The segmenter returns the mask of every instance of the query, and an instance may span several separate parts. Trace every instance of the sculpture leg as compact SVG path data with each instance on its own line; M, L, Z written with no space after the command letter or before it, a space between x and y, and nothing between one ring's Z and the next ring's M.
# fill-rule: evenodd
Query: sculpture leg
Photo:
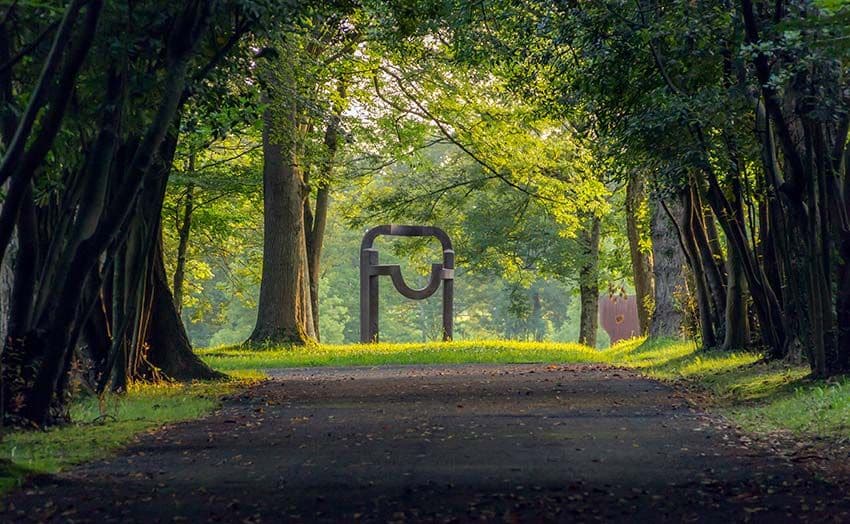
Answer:
M443 309L442 313L443 327L443 341L451 341L453 338L453 280L449 279L443 281Z
M378 338L378 276L373 274L373 267L378 265L378 252L374 249L366 249L361 251L360 268L360 327L361 343L369 343L376 342Z
M443 341L451 341L453 338L453 301L454 295L453 291L454 271L454 251L450 250L444 250L443 257L443 272L444 276L443 283L443 310L442 314L443 326Z

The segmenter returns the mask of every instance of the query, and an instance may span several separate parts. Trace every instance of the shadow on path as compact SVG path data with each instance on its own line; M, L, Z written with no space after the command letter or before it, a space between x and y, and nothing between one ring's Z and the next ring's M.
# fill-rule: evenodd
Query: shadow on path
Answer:
M850 502L838 488L815 479L799 466L740 444L738 436L719 420L693 410L673 389L624 371L595 366L495 365L295 369L273 372L274 379L226 401L223 409L205 420L181 424L143 438L118 456L35 482L7 498L7 509L0 519L11 521L140 522L415 521L464 522L486 520L514 522L563 521L719 522L850 521Z

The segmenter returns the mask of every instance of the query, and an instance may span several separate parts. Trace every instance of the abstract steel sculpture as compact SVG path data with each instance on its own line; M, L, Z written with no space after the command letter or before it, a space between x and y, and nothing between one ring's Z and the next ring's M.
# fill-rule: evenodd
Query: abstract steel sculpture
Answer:
M454 253L450 239L444 231L436 227L399 225L381 225L370 230L364 235L361 245L360 268L360 331L362 343L378 342L378 318L379 277L383 275L390 276L395 289L405 297L416 300L428 298L436 292L442 281L443 287L442 321L443 327L442 337L445 342L451 340L453 335L453 299ZM378 250L373 248L374 240L381 235L412 237L433 236L440 241L443 251L443 262L433 264L429 283L422 289L415 289L408 287L402 276L400 266L395 264L379 264Z

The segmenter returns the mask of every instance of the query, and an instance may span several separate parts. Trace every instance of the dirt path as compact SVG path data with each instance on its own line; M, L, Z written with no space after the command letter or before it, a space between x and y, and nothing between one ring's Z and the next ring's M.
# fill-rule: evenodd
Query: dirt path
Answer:
M623 371L590 366L474 365L292 370L276 372L273 380L225 403L223 410L204 420L179 425L142 439L119 456L40 481L10 497L0 520L188 522L367 521L623 521L849 521L850 501L835 487L817 480L795 465L743 446L735 435L693 409L672 389Z

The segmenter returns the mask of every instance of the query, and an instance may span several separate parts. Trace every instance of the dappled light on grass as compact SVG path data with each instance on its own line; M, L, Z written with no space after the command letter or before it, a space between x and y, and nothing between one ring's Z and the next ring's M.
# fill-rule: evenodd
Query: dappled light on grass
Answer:
M29 473L53 473L67 466L101 457L126 444L137 434L158 428L165 424L198 418L212 411L220 403L220 397L252 382L248 378L240 380L183 384L166 383L133 385L125 395L108 394L102 402L90 395L77 399L71 406L71 424L42 431L19 431L5 435L0 445L0 458L11 462L0 468L0 492L16 486L21 477ZM256 378L256 373L239 373L243 376L252 375Z
M746 430L759 433L771 431L789 431L801 435L816 435L842 437L850 436L850 378L831 383L807 379L811 370L805 365L790 365L781 361L764 362L759 352L745 352L701 351L694 342L663 340L641 343L632 342L617 346L606 352L611 361L635 368L655 379L685 381L711 393L706 400Z
M844 438L850 437L850 379L844 378L839 381L831 383L803 380L789 381L786 393L757 408L748 406L743 408L731 410L730 414L747 430L759 432L769 431L786 430L799 434Z

